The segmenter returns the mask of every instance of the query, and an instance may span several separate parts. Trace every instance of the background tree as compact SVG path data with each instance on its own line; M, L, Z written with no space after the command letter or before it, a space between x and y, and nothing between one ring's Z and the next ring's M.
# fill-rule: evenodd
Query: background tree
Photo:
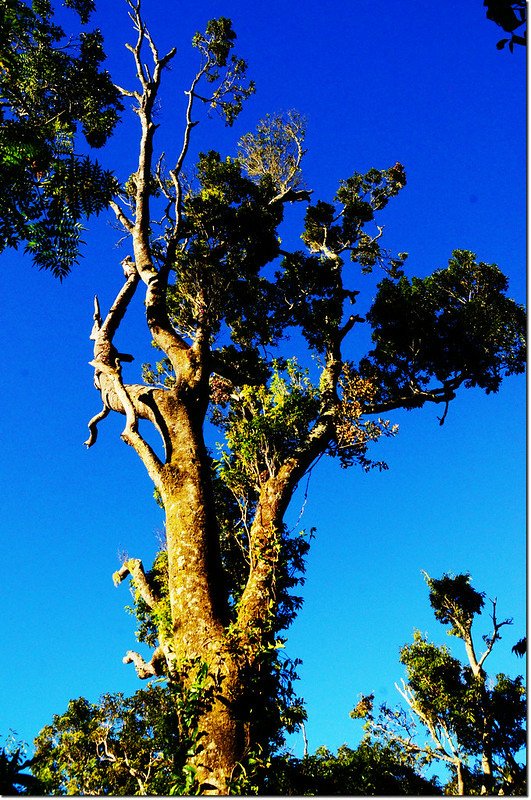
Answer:
M492 601L491 633L483 637L485 649L479 657L472 633L473 620L483 609L485 595L476 591L471 585L468 573L455 576L445 575L439 580L426 577L430 592L430 600L436 619L449 627L448 634L460 638L464 642L468 663L464 664L453 656L446 646L432 644L416 630L413 643L402 648L399 659L406 668L407 678L398 689L408 706L409 711L391 709L383 705L377 718L372 712L374 695L363 697L350 716L368 719L367 730L379 740L397 742L424 764L439 760L450 767L453 778L446 788L446 794L525 794L525 769L517 760L526 740L525 726L526 710L525 690L521 675L514 679L499 673L494 680L489 679L483 665L501 636L499 630L511 620L498 621L496 614L496 600ZM417 722L430 736L431 742L420 744Z
M44 728L35 741L35 754L31 762L33 774L38 778L46 795L167 795L180 779L185 756L179 735L182 713L186 714L186 706L166 687L152 684L147 688L138 691L127 699L121 694L106 694L96 703L89 703L84 697L71 701L65 714L54 716L52 723Z
M81 154L76 133L80 127L87 144L92 148L101 148L115 128L122 105L108 72L101 67L105 58L101 33L97 30L81 32L78 37L68 36L54 20L52 5L46 0L36 0L31 4L18 0L5 0L0 8L0 177L3 188L0 200L0 252L7 247L24 245L37 267L50 270L61 279L67 274L78 256L83 219L99 212L107 205L117 185L112 175L89 156ZM93 9L93 0L70 0L64 4L76 12L85 26Z
M442 794L440 787L435 779L427 780L418 773L415 761L397 743L382 743L365 740L355 749L342 745L335 756L324 747L319 748L315 754L301 759L275 759L267 777L264 793L269 795L292 796L319 795L336 796L434 796Z

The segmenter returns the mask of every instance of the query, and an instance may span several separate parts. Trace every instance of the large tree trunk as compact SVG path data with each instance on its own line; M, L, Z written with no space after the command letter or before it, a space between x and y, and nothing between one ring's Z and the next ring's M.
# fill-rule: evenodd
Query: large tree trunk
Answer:
M229 656L224 660L219 660L216 676L209 674L205 686L207 693L212 692L212 697L207 702L207 707L199 716L197 723L199 735L198 744L198 752L190 758L190 763L196 770L196 778L201 794L208 795L228 795L230 791L230 784L238 764L243 761L248 743L246 733L247 727L242 719L238 719L239 700L244 691L236 665Z
M237 763L242 760L246 746L243 721L237 718L241 695L244 691L237 662L229 651L226 635L227 609L219 547L219 537L211 485L210 464L202 436L202 428L196 418L202 414L190 413L187 404L167 397L173 408L163 410L170 432L172 449L170 461L162 469L162 497L166 513L166 534L168 558L168 585L172 619L172 647L177 677L185 693L193 689L197 712L195 720L198 750L190 759L202 794L228 794L230 781ZM197 681L202 668L204 677Z

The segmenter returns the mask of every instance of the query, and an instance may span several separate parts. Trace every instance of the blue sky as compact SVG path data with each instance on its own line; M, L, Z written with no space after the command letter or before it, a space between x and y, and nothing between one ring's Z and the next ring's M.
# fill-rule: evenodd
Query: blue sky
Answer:
M510 278L511 295L523 303L525 296L525 53L495 50L502 31L485 19L481 0L433 4L427 0L342 3L321 4L310 0L247 2L236 0L197 3L145 0L145 16L162 51L176 43L179 51L162 96L160 142L170 157L181 140L184 94L195 65L190 36L213 16L230 16L238 36L238 52L247 59L258 90L231 131L214 118L197 127L197 148L234 153L237 139L267 113L295 108L308 118L306 181L316 196L328 201L350 172L405 164L408 186L384 211L386 247L409 252L408 273L422 276L446 264L453 248L473 249L481 260L499 264ZM83 695L94 701L105 691L133 692L140 684L121 657L134 643L134 620L122 610L130 599L126 586L114 589L111 578L123 551L151 562L164 523L140 461L120 440L121 419L104 421L96 447L85 451L86 423L100 406L88 364L93 294L107 308L120 284L119 262L126 252L115 247L117 233L104 217L89 223L83 261L62 286L49 275L37 272L21 254L4 252L0 277L5 364L0 376L2 396L0 474L2 513L0 578L4 598L1 631L0 735L13 728L27 742L72 698ZM357 742L361 727L347 716L359 693L375 691L377 701L399 701L393 685L402 675L397 652L417 627L438 641L449 641L431 615L422 568L437 578L445 571L470 571L475 587L498 599L498 614L515 618L489 660L491 671L516 673L523 668L510 649L525 630L525 380L509 378L496 396L465 390L451 406L444 427L438 425L436 406L391 416L400 426L399 436L376 445L373 455L389 462L388 472L345 471L323 459L312 473L301 525L318 529L308 561L305 604L289 635L288 654L303 658L299 691L307 699L309 749ZM117 0L100 11L95 20L105 34L110 68L119 83L132 86L131 59L122 42L132 39L125 7ZM125 178L134 168L137 120L129 115L100 158ZM139 306L124 324L119 343L137 355L136 367L150 355ZM295 209L283 235L296 244L301 210ZM303 485L288 515L294 525L303 502ZM370 303L375 279L360 278L359 287ZM300 753L303 739L296 736L291 745Z

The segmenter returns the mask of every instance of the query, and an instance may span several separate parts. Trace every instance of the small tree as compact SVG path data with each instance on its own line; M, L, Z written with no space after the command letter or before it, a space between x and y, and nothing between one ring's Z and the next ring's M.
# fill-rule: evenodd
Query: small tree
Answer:
M426 577L430 592L430 601L437 619L449 627L448 634L461 639L465 646L468 663L464 664L451 655L447 647L432 644L419 632L415 631L413 644L402 647L399 659L406 668L407 678L398 689L408 706L409 711L391 709L383 705L377 718L372 713L374 695L363 697L350 715L368 719L367 730L379 739L397 742L424 764L437 760L449 765L454 777L446 791L453 794L525 794L525 769L517 762L518 754L526 740L524 724L526 716L525 691L521 675L514 679L499 673L494 681L489 679L483 665L501 636L499 630L511 620L498 621L496 614L496 600L491 601L492 632L483 637L485 649L479 657L472 633L473 620L483 609L485 595L476 591L471 585L468 573L455 576L445 575L439 580ZM431 741L420 745L417 723L429 733Z
M55 715L51 724L44 727L35 741L35 754L31 762L32 770L47 795L112 795L116 796L169 794L181 776L185 755L180 737L181 715L187 711L180 698L175 697L168 688L153 684L146 689L137 691L132 697L126 698L121 694L106 694L96 703L89 703L84 697L71 701L63 715Z

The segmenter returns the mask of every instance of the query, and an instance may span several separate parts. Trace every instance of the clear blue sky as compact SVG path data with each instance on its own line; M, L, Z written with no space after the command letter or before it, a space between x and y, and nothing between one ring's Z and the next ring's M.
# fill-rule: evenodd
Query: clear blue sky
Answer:
M473 249L481 260L497 263L510 277L511 294L522 303L525 295L525 53L495 50L503 32L485 18L481 0L441 2L395 0L318 3L313 0L184 2L145 0L145 15L162 51L176 43L178 51L160 109L160 140L170 159L181 137L183 94L196 63L188 41L212 16L230 16L238 35L238 52L247 58L258 90L231 131L212 118L197 127L197 146L234 154L235 141L268 112L295 108L308 117L306 180L318 198L331 199L340 179L373 166L383 169L401 161L408 172L408 187L385 209L387 247L410 252L409 272L422 276L446 264L453 248ZM94 701L105 691L131 692L140 686L131 666L120 663L125 651L134 646L134 620L122 610L130 600L126 586L114 589L111 578L122 551L151 563L163 521L141 462L120 440L121 419L104 421L96 447L85 451L86 423L101 405L92 384L90 332L93 294L107 308L120 284L119 262L126 251L114 248L117 233L104 217L90 223L83 262L63 284L35 270L21 254L3 253L0 276L5 365L1 373L1 517L3 615L0 624L0 735L12 728L27 742L72 698L83 695ZM495 397L465 390L451 406L444 427L438 425L436 406L391 416L400 426L399 436L377 445L372 454L389 462L389 472L342 471L336 463L322 461L312 474L302 525L318 529L308 563L305 604L289 636L288 652L303 659L299 692L307 699L309 749L357 742L361 727L347 716L360 692L375 692L378 701L398 702L394 684L402 675L397 652L416 626L438 641L449 641L431 614L421 569L438 578L445 571L470 571L475 587L498 599L499 614L515 618L490 660L491 672L523 670L510 648L525 631L525 380L510 378ZM124 2L101 2L97 21L106 36L110 68L119 83L132 86L131 59L122 42L132 39ZM124 177L135 168L137 120L129 116L100 158ZM150 356L139 307L120 335L120 346L138 356L134 368ZM293 523L299 516L302 492L289 513ZM359 280L369 303L374 282ZM292 229L285 232L296 241L296 210ZM300 754L303 740L296 736L292 744Z

